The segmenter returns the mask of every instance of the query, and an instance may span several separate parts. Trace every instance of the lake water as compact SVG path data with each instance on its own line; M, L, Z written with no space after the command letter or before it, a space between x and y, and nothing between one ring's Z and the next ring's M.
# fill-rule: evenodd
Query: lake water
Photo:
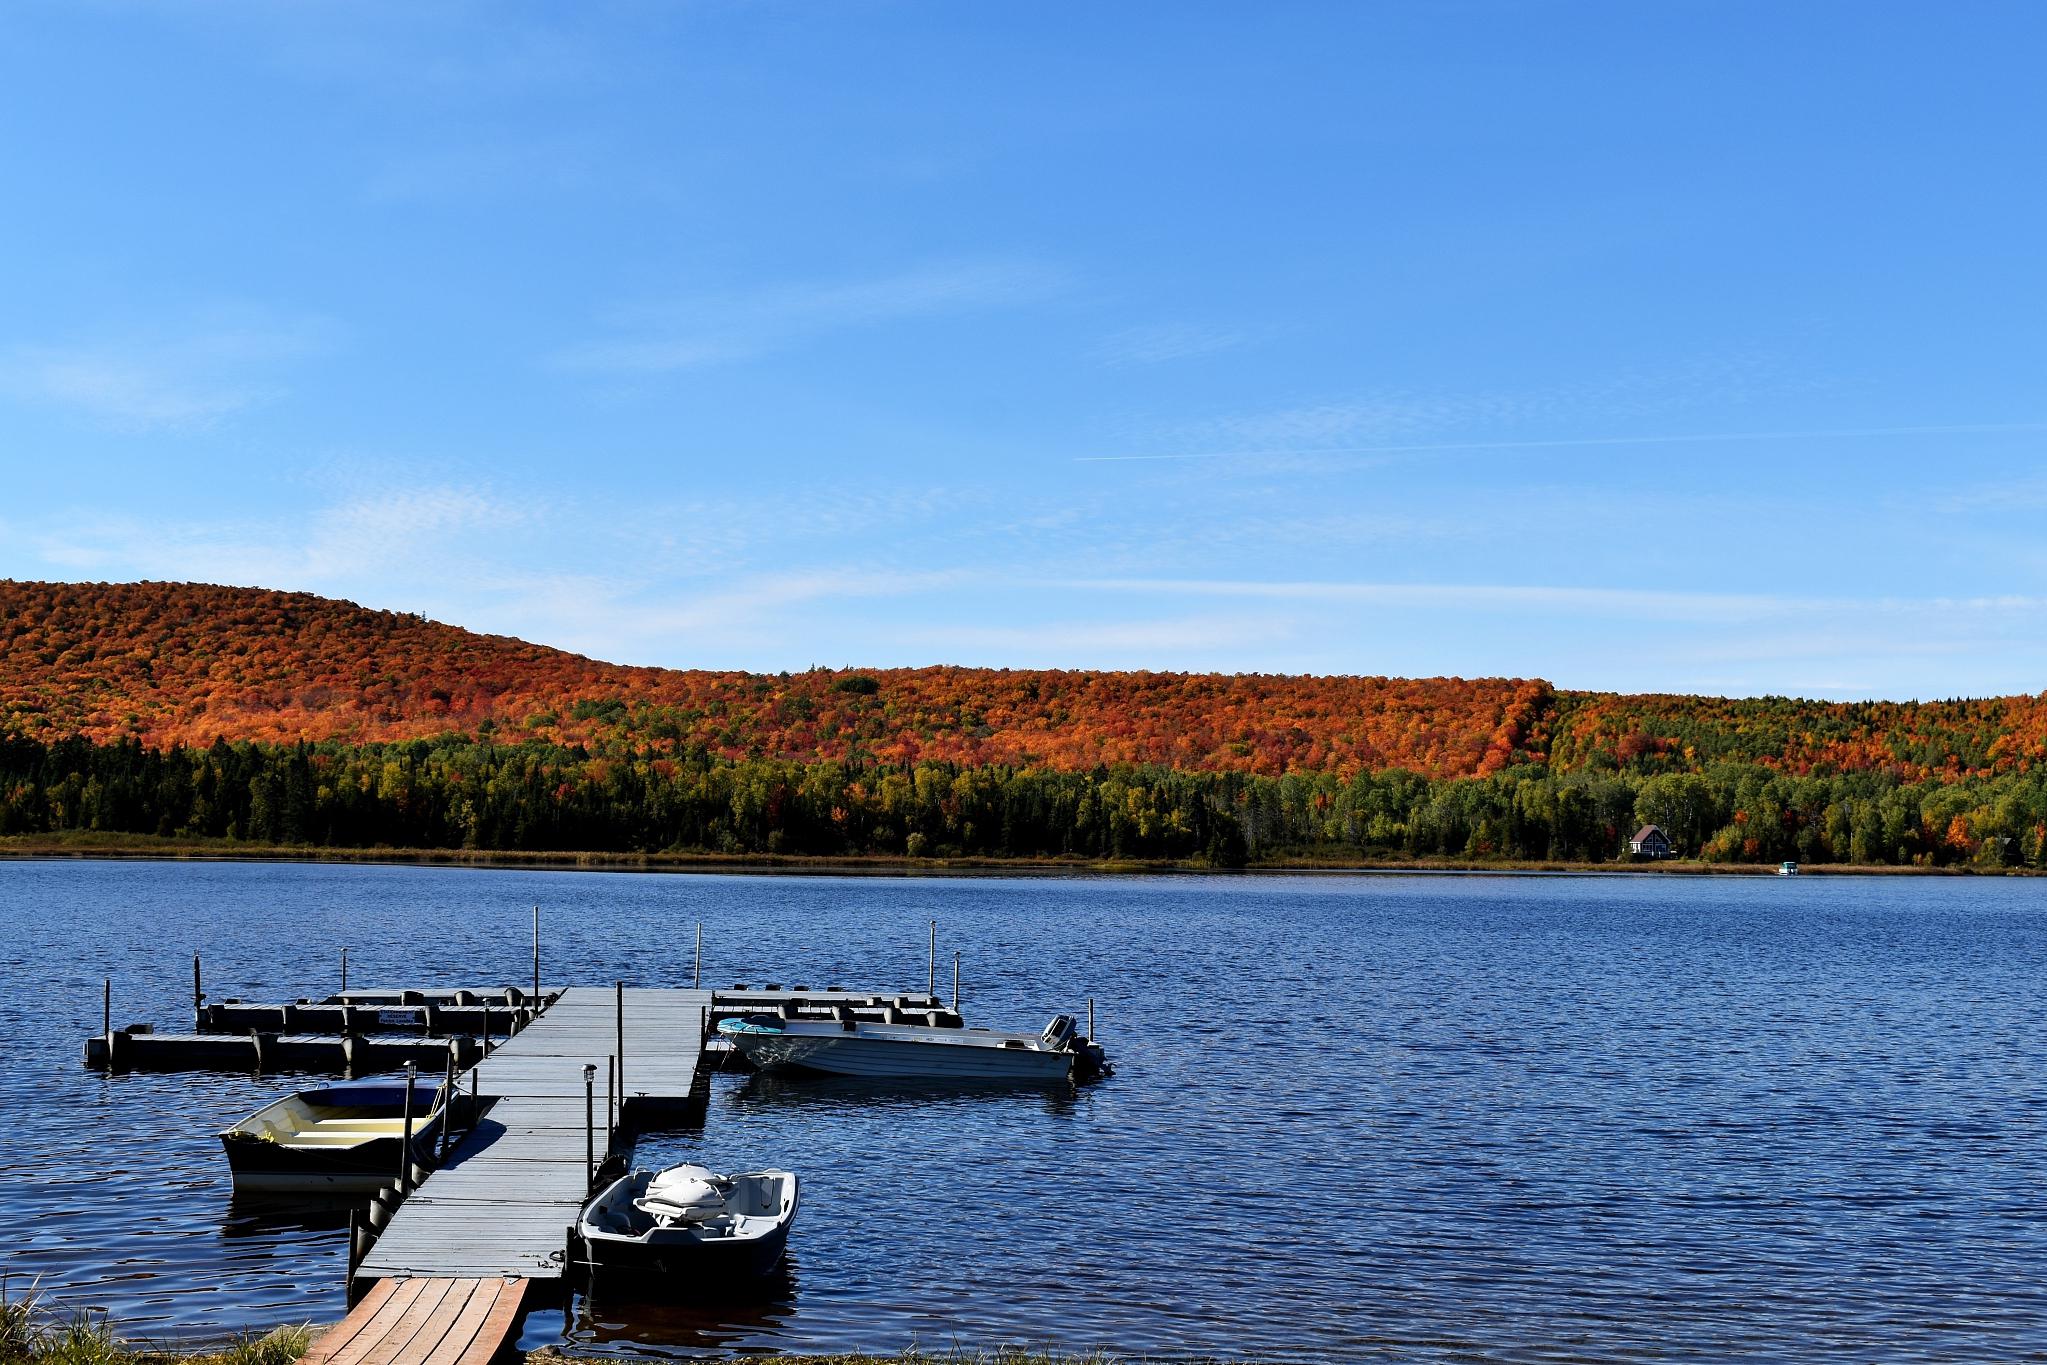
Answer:
M114 978L116 1020L186 1026L194 950L214 997L287 998L331 992L345 945L354 985L517 983L530 977L530 907L542 904L550 981L688 984L696 923L705 925L706 984L769 980L922 989L928 919L939 919L942 955L962 951L969 1022L1031 1029L1093 996L1116 1076L1066 1093L846 1098L825 1086L718 1077L703 1130L648 1136L641 1164L791 1165L806 1181L786 1279L765 1302L634 1312L584 1304L530 1320L526 1337L630 1356L998 1344L1267 1359L2012 1359L2047 1349L2047 882L1956 879L1383 876L958 879L649 875L302 865L0 862L0 1269L68 1304L105 1307L131 1332L191 1340L342 1312L344 1217L325 1210L233 1202L214 1131L290 1085L241 1075L96 1075L79 1065L83 1036L99 1027L101 978Z

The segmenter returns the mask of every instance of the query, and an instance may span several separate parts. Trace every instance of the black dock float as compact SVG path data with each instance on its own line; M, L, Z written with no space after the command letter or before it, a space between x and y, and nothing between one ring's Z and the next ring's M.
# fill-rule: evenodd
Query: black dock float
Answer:
M198 1030L202 1033L245 1034L252 1029L296 1034L419 1033L430 1036L510 1034L530 1023L539 1011L528 996L522 1004L446 1004L432 1001L415 1004L364 1004L303 1001L283 1003L262 1003L231 1000L208 1002L198 1012Z
M290 1070L365 1074L394 1069L412 1061L425 1074L440 1074L453 1051L457 1071L467 1069L481 1056L481 1043L464 1035L446 1039L364 1034L329 1036L252 1031L244 1034L166 1034L149 1031L118 1030L86 1039L84 1062L89 1067L113 1072L191 1070L262 1072Z

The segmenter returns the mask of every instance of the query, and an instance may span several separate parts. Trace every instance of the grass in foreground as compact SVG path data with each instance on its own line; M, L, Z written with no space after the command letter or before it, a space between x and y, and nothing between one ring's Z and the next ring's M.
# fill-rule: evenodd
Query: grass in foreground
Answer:
M745 1356L747 1365L1134 1365L1134 1360L1102 1352L1064 1353L1010 1346L972 1350L961 1348L932 1352L914 1348L899 1355L848 1354ZM527 1356L530 1365L584 1359L574 1351L550 1346Z
M81 1309L59 1319L45 1310L35 1286L16 1294L0 1279L0 1365L293 1365L303 1356L313 1336L310 1326L283 1327L266 1334L247 1334L222 1347L196 1351L121 1339L105 1315Z

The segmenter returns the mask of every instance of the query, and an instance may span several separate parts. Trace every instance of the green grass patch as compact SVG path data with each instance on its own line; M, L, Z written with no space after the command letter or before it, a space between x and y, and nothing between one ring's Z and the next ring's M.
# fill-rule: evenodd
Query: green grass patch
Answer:
M314 1335L309 1325L283 1327L267 1333L242 1335L224 1345L193 1350L119 1337L105 1314L83 1309L60 1314L47 1308L35 1283L18 1291L0 1277L0 1365L294 1365L305 1353Z

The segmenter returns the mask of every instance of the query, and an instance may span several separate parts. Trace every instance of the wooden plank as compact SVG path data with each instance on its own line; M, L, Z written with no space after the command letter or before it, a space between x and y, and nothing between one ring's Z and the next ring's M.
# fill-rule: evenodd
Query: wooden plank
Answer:
M410 1307L371 1349L361 1357L362 1365L392 1365L413 1339L432 1319L453 1290L471 1282L448 1279L434 1279L424 1283Z
M478 1280L471 1294L439 1342L420 1360L419 1365L455 1365L473 1344L495 1306L504 1281Z
M398 1286L398 1280L379 1280L348 1315L311 1345L301 1360L301 1365L327 1365L337 1353L346 1347L382 1309Z
M381 1341L384 1335L416 1300L424 1285L421 1280L404 1280L395 1285L392 1292L364 1324L362 1330L355 1334L348 1344L329 1358L330 1365L360 1365L365 1356Z
M506 1344L506 1340L516 1323L528 1283L524 1278L501 1283L497 1299L468 1348L457 1358L456 1365L489 1365Z
M479 1277L450 1279L450 1289L434 1316L420 1328L406 1345L402 1357L393 1365L416 1365L437 1350L450 1332L455 1330L475 1298L483 1291L486 1281Z

